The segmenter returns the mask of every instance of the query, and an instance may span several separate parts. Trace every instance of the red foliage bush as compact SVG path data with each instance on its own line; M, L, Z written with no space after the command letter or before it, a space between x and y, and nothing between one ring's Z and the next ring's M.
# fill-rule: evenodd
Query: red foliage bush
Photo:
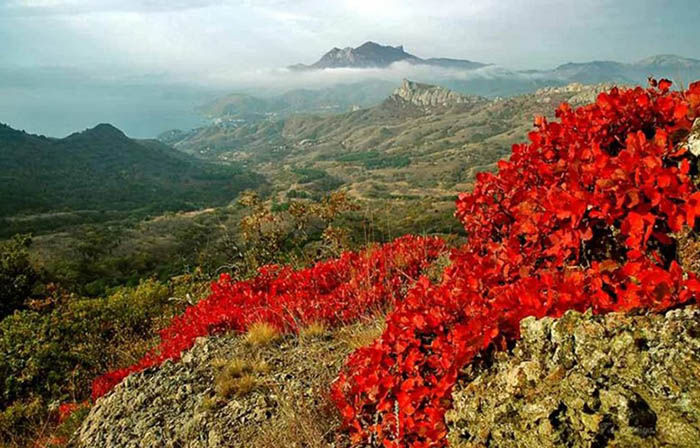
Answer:
M230 276L222 275L218 282L213 283L211 295L189 308L180 316L173 319L169 326L160 332L160 345L145 356L135 365L108 373L96 379L92 387L93 401L102 396L129 374L160 364L166 360L177 360L186 349L190 348L198 337L226 331L244 332L252 323L264 321L285 332L290 332L312 322L323 322L330 326L354 320L373 311L392 306L402 297L409 284L416 280L422 271L445 250L445 243L437 238L405 236L385 245L360 252L347 252L337 259L318 263L310 268L296 271L288 267L271 265L261 268L257 277L244 281L232 282Z
M558 123L538 118L529 144L515 145L509 161L500 161L498 174L480 173L474 191L459 196L456 213L470 237L467 244L455 252L440 284L434 285L423 277L387 318L387 329L377 342L352 354L331 391L354 442L391 447L438 447L446 445L444 415L450 404L450 395L461 368L490 344L501 347L518 336L520 319L529 316L559 316L568 310L620 311L643 307L658 311L693 300L700 291L700 282L676 263L676 235L686 227L695 228L700 211L700 194L690 177L692 155L676 147L700 112L700 83L694 83L687 92L670 92L670 82L663 80L647 89L613 90L599 95L597 103L574 110L564 103L557 111Z
M76 411L90 405L86 402L66 402L60 404L58 408L57 419L59 424L63 423L66 420Z

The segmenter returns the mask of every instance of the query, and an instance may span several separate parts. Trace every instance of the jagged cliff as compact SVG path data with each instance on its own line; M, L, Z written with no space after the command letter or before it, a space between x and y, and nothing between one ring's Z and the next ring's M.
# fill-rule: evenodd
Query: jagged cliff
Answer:
M438 86L419 83L404 79L401 86L394 91L391 99L395 101L403 102L420 107L446 107L455 106L461 104L470 104L485 101L481 97L463 94Z

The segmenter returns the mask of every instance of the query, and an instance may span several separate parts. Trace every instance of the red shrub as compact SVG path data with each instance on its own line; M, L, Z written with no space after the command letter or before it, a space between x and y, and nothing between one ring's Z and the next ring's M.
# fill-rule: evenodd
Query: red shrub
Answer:
M604 312L642 307L660 310L692 300L700 290L700 283L693 274L684 272L676 262L676 235L686 225L694 229L700 210L700 194L689 176L691 155L674 148L700 113L700 83L694 83L686 93L669 92L670 83L664 80L648 89L616 90L601 94L595 104L574 110L564 103L557 112L558 124L536 119L537 130L530 134L530 144L515 145L510 160L500 162L498 174L480 174L473 192L462 194L457 202L457 214L468 233L470 242L452 254L452 263L438 286L422 278L387 318L387 327L381 338L371 346L353 353L331 391L355 443L375 442L387 447L437 447L446 445L444 415L450 404L450 394L460 369L485 347L517 338L520 320L527 316L558 316L570 309Z
M244 332L250 324L261 321L267 322L286 332L296 331L300 327L312 322L321 321L329 325L352 321L363 315L391 306L401 297L410 283L417 279L421 272L446 249L441 239L406 236L385 245L358 253L348 252L337 259L318 263L311 268L296 271L288 267L266 266L260 269L258 276L248 281L232 282L228 275L222 275L218 282L213 283L211 295L188 309L160 333L161 342L158 347L132 366L105 374L93 381L92 394L94 401L107 392L129 374L157 365L168 359L177 360L186 349L190 348L198 337L226 331Z
M73 414L77 410L89 406L88 402L66 402L60 404L58 408L58 423L61 424Z

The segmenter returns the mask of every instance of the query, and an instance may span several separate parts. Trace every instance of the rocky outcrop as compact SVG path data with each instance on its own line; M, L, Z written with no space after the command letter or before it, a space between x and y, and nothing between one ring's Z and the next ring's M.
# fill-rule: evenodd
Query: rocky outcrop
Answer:
M539 89L534 93L537 102L546 104L552 102L554 97L559 98L563 95L568 97L566 101L573 106L579 106L594 103L598 95L602 92L608 91L616 85L610 83L590 84L583 84L576 82L564 86L548 87Z
M687 145L689 152L695 156L700 156L700 118L695 120L690 134L687 139Z
M450 446L466 448L515 448L696 447L700 436L700 308L689 307L660 314L628 315L617 313L602 316L569 312L559 319L525 319L521 325L522 338L509 352L489 353L466 368L453 393L454 406L447 416ZM228 335L199 339L180 361L132 375L97 402L70 444L71 448L230 447L348 447L348 442L339 431L338 416L328 398L327 388L347 356L356 346L367 343L381 331L381 326L355 325L309 339L290 336L268 346L251 346L241 336ZM248 394L226 398L218 397L216 364L224 360L253 360L270 366Z
M310 447L342 447L346 442L334 430L339 424L336 411L328 400L328 388L349 353L367 338L374 339L381 331L381 322L366 322L311 336L287 336L278 341L262 346L251 345L242 336L228 335L198 339L195 345L185 353L179 362L166 362L162 366L131 375L96 403L69 445L73 448L152 448L175 447L199 448ZM250 362L266 364L264 372L257 375L255 386L245 393L222 396L221 369L216 367L223 362Z
M569 312L559 319L525 319L521 324L522 338L510 353L499 353L485 357L465 370L463 379L453 392L454 408L448 413L449 437L452 447L532 448L565 447L571 448L638 447L696 447L700 442L700 311L695 306L668 312L664 315L627 315L615 313L604 316Z
M414 82L404 79L401 86L394 91L392 99L399 102L402 102L423 108L432 107L442 107L444 108L461 104L472 104L478 102L484 101L484 99L476 96L465 95L442 87Z

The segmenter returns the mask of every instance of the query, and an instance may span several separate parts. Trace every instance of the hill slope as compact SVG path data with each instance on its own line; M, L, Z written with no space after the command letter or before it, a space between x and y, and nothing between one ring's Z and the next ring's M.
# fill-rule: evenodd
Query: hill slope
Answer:
M531 128L533 115L551 115L552 105L564 101L580 104L592 101L605 85L585 86L580 84L542 89L534 93L501 100L491 100L478 96L466 95L441 87L406 81L378 106L336 115L295 115L282 120L270 120L234 127L221 125L203 128L167 141L178 149L207 159L240 161L266 175L279 191L315 191L327 184L333 179L358 196L372 198L419 196L446 197L467 189L476 171L490 168L497 160L508 154L513 143L523 140Z
M199 108L200 112L212 118L221 118L223 122L238 119L250 122L274 116L282 117L299 113L317 113L321 114L336 113L341 113L349 110L353 107L369 107L380 103L395 87L395 82L381 80L370 79L347 84L339 84L320 89L294 89L272 97L263 98L242 93L233 93L215 100L204 105Z
M0 124L0 166L4 167L0 180L0 194L4 199L0 205L0 217L25 214L83 210L173 210L208 204L220 204L232 200L241 189L257 187L263 181L259 176L234 165L215 165L197 160L156 141L139 141L131 139L111 125L101 124L93 128L58 140L28 134Z

